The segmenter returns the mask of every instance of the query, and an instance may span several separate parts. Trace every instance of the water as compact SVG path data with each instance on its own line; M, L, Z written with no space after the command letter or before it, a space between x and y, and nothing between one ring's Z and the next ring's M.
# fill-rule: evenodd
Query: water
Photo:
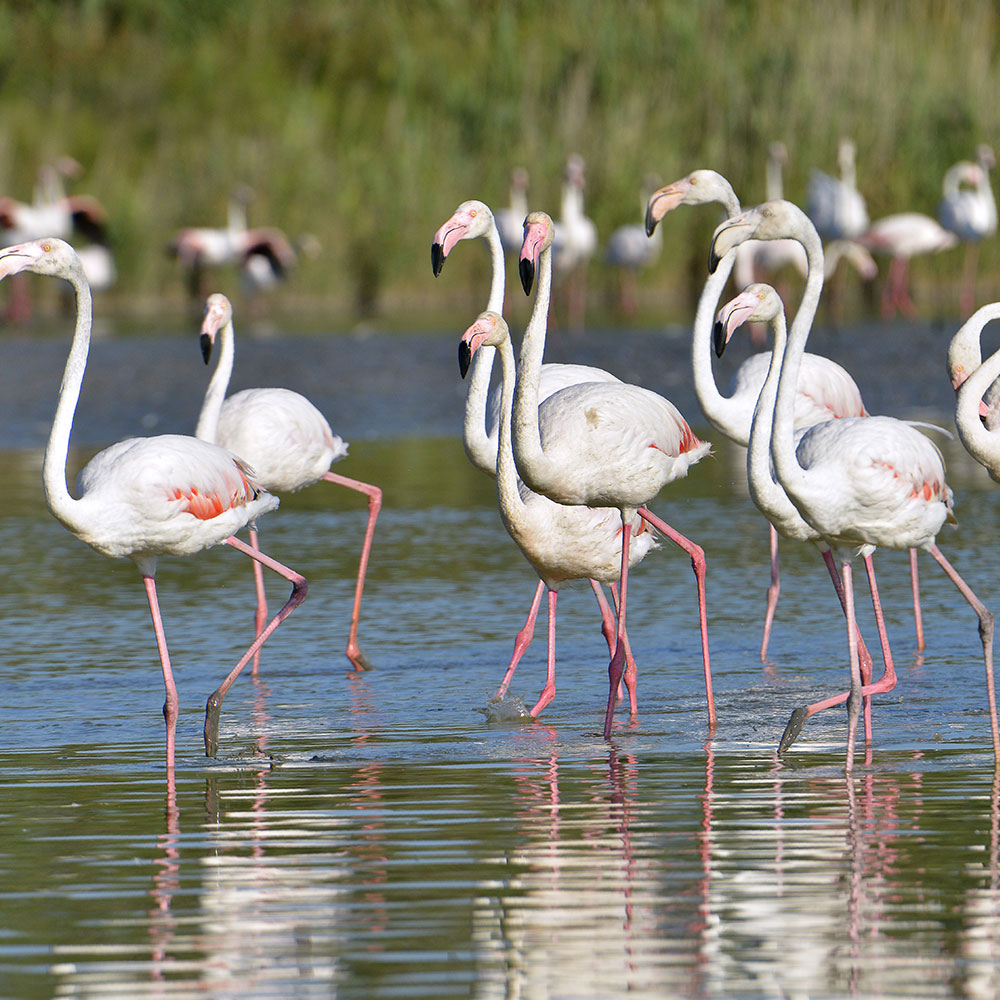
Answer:
M741 456L714 435L715 453L653 507L706 550L718 733L707 732L693 578L686 557L667 543L634 572L629 631L639 664L640 716L631 723L620 709L612 742L601 739L607 655L589 588L566 589L559 599L557 696L537 723L488 724L483 713L529 605L535 581L498 523L491 484L469 468L457 440L461 395L452 337L368 337L244 338L237 354L241 385L281 383L309 392L353 446L342 471L385 487L362 611L361 644L376 669L355 675L342 655L365 512L362 498L320 485L290 498L260 526L263 546L310 578L310 598L266 644L259 678L241 677L224 702L219 760L202 757L203 702L250 640L252 588L247 560L225 548L162 563L158 587L181 699L176 790L170 795L163 770L162 687L144 596L133 565L105 560L71 537L43 509L39 461L67 342L61 336L0 341L0 546L7 571L0 578L0 995L7 997L570 997L994 997L1000 989L1000 804L994 782L976 618L928 557L921 559L927 652L916 654L905 554L879 553L880 581L901 682L875 705L875 744L850 783L843 778L844 712L813 718L783 761L774 749L791 709L845 684L844 626L815 552L785 545L782 592L768 664L758 661L767 535L741 489ZM190 430L205 378L192 337L110 338L97 344L80 411L74 467L96 447L128 432ZM896 327L877 344L865 328L826 332L822 349L857 367L869 408L951 424L943 355L949 329ZM982 597L996 606L998 492L955 442L942 439L961 527L943 532L940 545ZM692 417L699 413L684 379L687 352L680 334L613 332L553 346L664 391ZM543 623L511 689L531 704L545 680ZM286 596L281 582L269 581L273 607Z

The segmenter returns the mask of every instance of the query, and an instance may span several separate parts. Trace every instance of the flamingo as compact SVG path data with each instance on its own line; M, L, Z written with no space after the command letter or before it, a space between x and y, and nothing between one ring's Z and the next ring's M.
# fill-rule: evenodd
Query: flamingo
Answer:
M822 287L822 248L817 231L805 214L789 201L767 202L719 225L713 238L710 271L727 251L747 239L799 238L811 263L802 302L788 336L787 347L779 359L776 350L767 380L777 383L770 448L778 481L804 518L834 551L841 566L846 603L851 674L849 713L846 771L852 773L855 740L862 696L893 689L896 679L879 601L872 554L877 546L898 549L921 547L929 552L977 613L983 648L995 759L1000 763L1000 746L995 703L992 648L993 615L941 553L935 538L946 520L952 520L952 493L946 482L941 454L929 439L907 422L884 416L832 420L807 429L796 444L794 438L794 399L801 360ZM859 554L865 563L885 661L884 677L863 692L856 639L851 562ZM809 713L809 706L795 712L781 744L788 746Z
M651 512L646 506L668 482L685 476L689 467L710 452L710 444L699 440L674 405L651 390L622 383L584 383L563 389L539 403L539 378L551 292L553 224L546 212L534 212L527 217L519 267L523 288L529 294L537 271L538 290L521 346L513 411L513 447L517 470L527 487L561 504L618 508L622 524L622 549L616 650L609 665L610 688L604 728L604 739L610 738L616 694L625 666L624 643L631 521L635 513L690 554L697 581L702 648L710 727L715 728L715 710L712 696L705 599L705 552Z
M961 160L947 171L942 183L943 196L938 208L938 219L945 228L954 233L966 246L960 302L962 317L970 316L974 307L979 245L985 239L996 233L998 221L996 203L990 183L989 172L995 165L995 157L990 146L980 145L976 163Z
M954 390L958 393L964 383L982 364L981 343L981 332L988 323L1000 317L1000 303L990 303L975 311L950 340L947 358L949 374ZM1000 427L1000 379L991 385L977 397L980 418L988 431L993 431Z
M219 357L204 398L196 429L196 438L219 445L239 455L252 468L261 487L274 494L296 492L321 480L360 492L368 497L368 517L356 581L346 655L357 672L372 667L359 645L358 634L361 600L377 516L382 502L381 488L330 471L330 464L346 456L348 445L338 436L334 435L326 418L305 396L284 388L250 388L225 397L234 363L235 343L232 306L227 296L216 292L208 297L200 337L205 364L209 362L214 344L219 339ZM262 573L254 563L257 598L256 627L259 632L268 616ZM258 548L258 535L255 520L249 523L251 547Z
M464 333L459 346L460 369L464 378L476 353L487 346L497 348L501 359L502 391L496 483L503 525L541 578L528 620L515 642L515 656L496 695L503 698L517 663L531 639L543 587L548 589L549 640L547 681L544 690L529 714L535 718L555 695L555 666L554 639L558 590L567 581L588 578L596 594L601 594L599 581L614 586L620 574L622 555L621 521L617 509L581 506L565 506L527 488L516 473L511 441L511 416L515 386L515 364L508 326L497 312L485 311ZM655 536L635 514L629 524L635 539L629 550L629 567L635 566L656 543ZM623 630L626 664L625 679L633 717L637 709L635 691L636 667ZM606 630L610 655L614 653L614 628Z
M517 167L512 171L510 189L510 206L495 212L495 219L504 252L513 254L519 252L523 234L523 220L529 212L527 194L529 179L528 171L521 167Z
M915 256L939 252L955 247L958 242L958 236L942 227L934 218L917 212L907 212L887 216L875 222L856 240L866 249L892 257L882 299L882 317L890 320L896 311L908 317L916 316L916 310L909 291L909 260Z
M61 278L73 284L77 298L76 325L43 464L43 485L48 507L65 528L99 552L112 558L131 557L141 573L150 609L165 684L166 760L169 784L173 783L178 697L173 677L156 593L155 574L158 555L186 555L224 542L282 576L292 584L292 595L208 699L204 731L206 753L213 757L217 753L219 719L223 697L248 661L281 622L306 598L307 584L302 576L236 538L234 532L277 506L280 500L262 489L245 463L226 449L188 436L171 435L123 440L96 454L79 474L78 497L71 496L65 479L69 442L87 361L92 325L92 296L78 256L71 246L60 239L42 239L0 249L0 279L25 271Z
M648 235L642 222L621 225L612 232L605 249L605 260L607 264L618 269L620 273L620 311L627 316L634 314L638 304L638 271L652 265L659 256L662 248L662 233L658 230ZM647 178L642 196L641 207L645 211L651 191L659 186L654 178Z
M553 254L553 265L557 274L568 282L568 323L571 329L583 328L586 297L586 268L598 245L598 235L595 223L585 214L583 192L585 184L583 159L576 153L568 158L563 185L560 218L557 229Z
M498 436L500 421L501 385L489 390L496 349L489 345L480 345L472 358L472 372L467 392L463 433L465 451L474 466L490 476L496 476L498 460ZM505 261L500 236L493 214L486 204L477 200L468 200L459 205L453 214L436 232L431 249L432 269L435 277L439 276L452 249L462 240L482 238L486 241L491 257L492 276L486 311L502 314L505 290ZM541 367L539 395L542 399L565 386L583 382L620 380L602 369L580 365L547 363ZM516 667L531 641L545 584L540 577L525 625L516 639L512 658L495 698L504 698ZM609 643L613 642L614 625L610 608L597 580L590 580L602 618L602 629ZM549 663L554 662L554 654L550 648Z
M729 396L721 395L714 377L711 360L712 318L721 293L742 249L750 243L743 243L710 277L703 290L696 315L692 339L692 369L696 394L707 419L722 433L742 448L749 444L754 409L771 360L771 352L756 353L742 363L732 377ZM808 353L803 355L798 392L795 398L795 427L797 431L835 417L859 417L867 414L856 382L844 368L822 356ZM646 228L651 232L668 212L681 205L694 205L718 202L732 218L740 212L740 204L728 180L716 171L701 169L654 192L647 205ZM767 511L763 511L770 521L769 538L771 571L760 657L765 662L780 588L778 527ZM911 578L918 647L924 649L916 554L911 554ZM780 532L791 539L812 538L811 531L802 536L803 527L780 526ZM795 241L774 241L780 244Z
M856 240L869 228L869 219L865 200L857 188L855 159L856 147L850 139L842 138L838 145L838 163L841 175L839 179L818 170L812 170L807 196L807 213L823 240Z

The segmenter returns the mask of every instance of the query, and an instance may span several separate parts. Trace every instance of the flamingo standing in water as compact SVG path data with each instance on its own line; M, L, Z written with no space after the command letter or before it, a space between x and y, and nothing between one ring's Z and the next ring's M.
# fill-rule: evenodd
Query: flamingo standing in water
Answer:
M721 395L712 370L711 353L713 318L720 295L744 248L753 245L749 242L740 244L707 281L700 298L692 335L692 370L696 393L703 411L712 425L741 447L748 447L754 410L771 360L771 352L760 352L745 360L733 375L728 396ZM795 406L795 427L797 431L835 417L858 417L867 415L856 383L845 369L823 356L807 353L803 355ZM656 191L647 202L646 231L652 232L665 215L680 205L721 204L731 218L740 212L740 204L728 180L714 170L698 170ZM771 573L760 656L765 661L780 589L777 522L761 507L771 523L769 531ZM918 648L924 648L916 553L911 552L911 581ZM803 524L785 523L779 526L781 535L797 540L809 540L815 534ZM794 242L804 256L801 244L790 240L774 242L781 247Z
M278 498L263 491L244 462L226 449L188 436L170 435L124 440L96 454L79 474L77 499L70 494L65 478L70 435L86 367L92 324L92 297L77 253L61 239L45 239L12 246L0 251L0 279L25 271L61 278L71 283L77 295L76 326L43 465L43 485L49 510L75 535L105 556L132 558L142 575L153 622L165 686L166 758L169 783L173 783L178 697L172 674L156 593L155 574L158 555L185 555L225 542L292 582L292 595L210 697L205 711L205 752L212 757L217 751L219 716L224 695L249 660L278 625L305 599L308 584L300 575L237 539L233 533L279 504Z
M499 455L498 442L502 385L489 390L496 347L482 343L471 356L471 375L467 392L463 436L464 449L473 465L490 476L497 476ZM436 233L431 248L432 267L435 277L439 276L452 249L462 240L482 238L486 241L491 256L492 274L486 312L502 314L505 291L505 264L500 235L492 212L482 201L470 200L462 203ZM531 642L542 597L547 586L544 579L564 581L565 566L561 556L554 566L541 573L525 625L517 635L512 658L495 697L504 698L517 665ZM583 382L620 380L602 369L580 365L547 363L541 367L539 395L542 399L565 386ZM548 538L554 527L554 518L548 517L549 527L530 532L522 528L509 531L531 564L545 565L545 555L531 541L536 534ZM613 652L615 624L611 610L597 580L589 579L602 616L602 630ZM551 640L554 630L556 592L549 587L550 645L548 656L550 679L554 668L554 649ZM592 520L587 512L562 515L560 520L576 518L578 524L569 532L578 536ZM524 496L525 512L545 506ZM636 711L634 687L630 691L631 710ZM634 662L628 664L630 678L634 670Z
M956 234L966 247L960 301L962 317L970 316L974 308L977 264L980 242L996 233L998 224L997 209L988 173L995 167L995 155L990 147L982 144L978 151L977 162L961 161L947 170L942 184L943 196L938 208L938 219L945 228Z
M358 672L372 666L357 643L361 600L377 516L382 502L381 488L330 471L330 464L347 455L347 443L333 434L327 419L307 398L296 392L281 388L257 388L243 390L225 398L234 363L234 337L232 306L227 297L217 292L208 297L201 332L202 354L207 365L217 337L220 343L219 358L205 395L196 430L196 438L220 445L238 455L252 468L262 488L276 494L295 492L322 480L363 493L368 497L368 516L356 582L346 656ZM268 613L262 574L255 562L255 578L257 594L256 629L260 631ZM257 549L258 539L255 521L249 522L251 545Z
M535 718L555 695L555 666L554 639L558 590L564 582L588 578L597 594L601 594L599 581L614 586L621 572L622 535L619 511L609 507L566 506L529 490L517 476L511 442L511 417L515 387L515 361L507 324L497 312L483 312L460 340L460 369L464 377L476 353L488 345L499 350L502 372L502 394L496 475L499 506L504 526L541 579L527 624L515 641L515 656L497 694L501 698L506 691L518 660L530 640L543 586L549 590L549 630L548 671L545 689L530 713ZM635 566L656 543L655 536L635 514L629 526L635 537L629 551L629 566ZM626 664L624 679L629 693L631 714L636 714L636 666L623 630ZM615 653L613 624L606 631L610 654Z
M648 389L622 383L584 383L563 389L539 403L539 377L551 294L553 222L545 212L534 212L527 217L519 267L524 290L529 294L537 271L538 292L522 342L513 407L513 449L518 472L528 487L561 504L618 508L622 523L622 552L616 649L609 665L610 688L604 728L605 739L610 737L617 690L625 667L624 641L631 522L636 513L690 554L697 581L703 658L710 727L716 726L708 646L704 551L647 509L647 505L667 483L685 476L689 467L710 452L710 444L700 441L672 403Z
M632 316L638 307L638 272L652 265L659 256L662 248L662 231L647 233L642 222L621 225L610 234L605 250L605 263L619 270L620 285L619 309L624 316ZM640 208L645 212L651 192L659 186L659 181L652 177L647 177L643 190Z
M998 732L993 679L993 615L941 553L936 543L937 532L952 515L952 493L945 481L943 459L933 443L909 423L885 416L832 420L807 429L796 444L793 411L799 369L822 287L822 248L818 233L804 213L789 201L767 202L721 224L714 235L709 268L713 271L724 254L747 239L799 238L810 261L805 293L781 357L776 349L767 379L777 384L770 449L777 479L804 519L818 531L840 562L846 601L851 677L846 770L852 772L857 723L863 694L893 689L896 679L877 590L872 554L877 546L896 549L926 548L977 613L983 648L995 759L1000 763L1000 736ZM885 674L864 693L856 641L851 562L857 554L864 559L885 659ZM809 707L797 709L781 742L786 748L810 713Z

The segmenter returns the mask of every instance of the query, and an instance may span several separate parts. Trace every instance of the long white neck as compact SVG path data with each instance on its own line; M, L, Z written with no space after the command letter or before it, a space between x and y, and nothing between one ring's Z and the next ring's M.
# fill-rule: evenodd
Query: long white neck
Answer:
M72 426L86 368L92 328L92 299L90 287L82 273L75 273L69 279L76 293L77 312L74 336L64 371L57 407L43 461L43 486L48 506L54 515L72 530L76 521L75 512L79 501L71 496L66 482L66 466Z
M537 281L537 293L530 319L523 336L517 369L517 379L513 405L512 429L514 455L518 471L527 485L536 492L546 493L555 483L555 468L542 449L538 418L540 372L544 351L552 281L551 245L540 253Z
M219 353L217 363L206 390L195 433L196 438L212 443L216 443L219 418L229 384L234 364L234 330L231 318L221 329L219 337Z
M696 394L704 414L712 424L733 441L745 447L748 443L750 427L744 426L740 418L744 408L731 397L722 395L716 382L711 359L712 349L712 332L719 299L731 273L738 252L727 253L714 272L709 275L700 297L695 319L692 338L692 368Z
M476 352L469 377L463 427L463 443L469 459L476 467L490 475L494 475L496 471L496 455L487 435L486 426L487 401L496 347L482 347ZM505 290L505 267L503 247L494 221L485 236L489 249L492 267L491 285L487 309L502 315L503 311Z
M772 454L778 479L793 499L806 485L806 474L797 461L795 450L794 412L798 378L802 358L823 287L824 265L822 245L813 226L800 227L795 237L805 248L808 262L808 271L802 300L791 326L782 363L775 408L771 442Z
M501 515L508 530L516 530L525 507L519 490L518 479L512 448L511 423L516 374L513 349L509 339L505 339L497 350L500 354L502 379L501 390L501 407L496 468L497 491Z
M955 420L962 443L973 458L988 469L994 480L1000 476L1000 434L990 431L980 420L980 402L987 391L1000 374L1000 349L989 356L963 383L957 394Z

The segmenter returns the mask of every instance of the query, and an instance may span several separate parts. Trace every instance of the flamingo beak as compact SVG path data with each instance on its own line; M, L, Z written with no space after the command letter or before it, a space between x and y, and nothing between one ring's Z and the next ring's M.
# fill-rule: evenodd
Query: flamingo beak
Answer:
M459 342L458 349L459 367L462 379L465 378L471 365L472 357L472 350L468 342L464 338Z
M203 358L206 365L209 363L212 351L214 338L210 334L203 332L200 336L200 345Z
M19 245L0 252L0 281L5 277L14 275L27 268L32 260L31 256L21 250Z
M673 183L662 188L653 193L648 202L645 218L645 229L647 236L651 237L659 221L668 213L681 204L684 194L677 183Z
M442 243L434 242L431 247L431 256L432 270L435 277L439 276L446 260L446 255Z
M537 223L526 223L519 264L519 274L522 286L526 295L530 294L539 260L542 246L546 235L544 225Z
M709 272L714 274L723 257L731 250L752 237L756 227L754 223L741 216L720 223L713 236L709 259Z
M719 312L713 331L713 342L717 357L721 357L734 332L752 317L760 301L758 296L747 293L742 293L733 300Z

